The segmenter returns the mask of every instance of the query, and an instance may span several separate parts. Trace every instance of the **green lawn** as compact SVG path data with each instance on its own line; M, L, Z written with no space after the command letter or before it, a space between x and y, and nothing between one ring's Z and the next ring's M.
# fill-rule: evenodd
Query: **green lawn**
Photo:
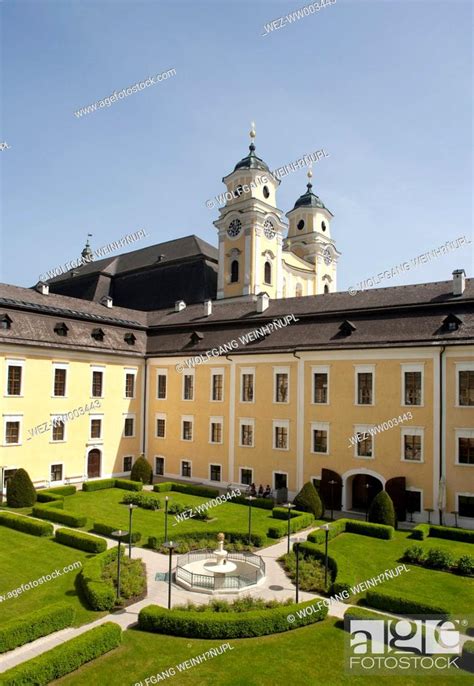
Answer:
M106 683L131 686L172 667L176 669L176 675L158 681L178 686L274 686L288 683L331 686L421 686L434 684L456 686L473 686L473 675L462 671L449 677L428 675L399 673L386 676L355 676L345 672L344 659L344 631L336 626L335 620L327 619L321 623L286 633L250 639L229 640L233 649L180 673L176 668L176 664L200 655L211 648L221 646L226 640L204 640L170 637L131 630L124 632L124 642L120 648L54 683L70 686L102 686Z
M127 491L113 488L92 492L78 491L75 495L66 497L64 509L79 514L85 514L88 518L86 529L91 530L94 521L104 522L128 530L129 520L128 506L120 503ZM201 533L233 530L248 531L248 506L227 502L207 510L212 521L206 522L190 519L178 523L174 515L168 515L169 537L179 540L180 533L196 533L197 538ZM164 508L154 511L137 508L133 514L133 529L142 533L142 539L138 545L146 545L149 536L164 534L164 525L165 517ZM253 507L252 512L252 531L266 536L269 526L279 521L272 518L271 511ZM176 502L191 507L207 502L210 499L176 492L153 494L164 507L165 496L169 495L169 503ZM275 543L275 539L268 539L268 544Z
M34 536L1 526L0 531L0 595L6 595L10 591L50 573L79 561L83 563L90 555L78 550L56 543L50 539ZM3 600L0 604L0 615L2 623L57 602L65 601L73 605L77 610L75 626L97 619L104 614L88 610L79 598L76 587L76 578L81 568L78 568L28 590L24 590L18 597Z
M388 541L351 533L343 533L328 543L328 554L336 560L339 569L344 571L339 575L353 585L378 575L384 571L396 567L405 550L412 545L418 545L425 549L434 547L448 549L457 557L468 554L474 555L474 546L471 544L430 537L421 542L409 538L409 532L396 531L393 539ZM405 597L446 606L456 614L474 614L474 578L460 576L453 573L431 570L414 565L407 565L409 572L403 572L397 577L377 585L376 589L392 593L399 593ZM364 597L365 592L351 598L352 603Z

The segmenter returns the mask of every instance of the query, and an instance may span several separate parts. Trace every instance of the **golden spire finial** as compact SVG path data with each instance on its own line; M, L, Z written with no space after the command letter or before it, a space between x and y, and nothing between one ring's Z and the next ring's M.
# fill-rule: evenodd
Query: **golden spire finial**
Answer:
M252 121L251 124L251 129L249 133L249 135L251 139L255 139L256 135L256 131L255 122Z

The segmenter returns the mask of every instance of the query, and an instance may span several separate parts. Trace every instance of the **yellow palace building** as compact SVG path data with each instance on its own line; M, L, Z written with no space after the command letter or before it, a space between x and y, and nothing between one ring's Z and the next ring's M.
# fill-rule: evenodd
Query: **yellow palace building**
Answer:
M279 181L256 154L253 140L248 153L224 179L229 199L214 223L218 234L217 249L193 235L91 262L89 244L83 249L84 265L31 289L0 284L0 368L1 390L0 491L17 468L25 467L37 487L129 474L134 461L144 451L157 477L215 485L268 485L279 499L292 498L308 479L320 490L328 509L363 512L378 490L386 489L394 501L400 519L430 520L474 528L474 283L460 268L447 281L399 287L376 288L354 294L337 291L338 250L331 234L333 216L313 190L310 178L305 192L286 215L276 206Z

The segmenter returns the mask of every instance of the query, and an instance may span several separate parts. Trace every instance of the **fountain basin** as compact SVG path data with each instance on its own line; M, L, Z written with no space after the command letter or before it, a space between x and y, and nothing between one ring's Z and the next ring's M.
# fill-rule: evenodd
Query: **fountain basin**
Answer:
M249 552L228 553L225 563L216 561L215 551L208 549L202 549L178 556L175 574L175 582L190 591L211 594L234 594L247 591L263 583L265 576L265 564L259 556Z

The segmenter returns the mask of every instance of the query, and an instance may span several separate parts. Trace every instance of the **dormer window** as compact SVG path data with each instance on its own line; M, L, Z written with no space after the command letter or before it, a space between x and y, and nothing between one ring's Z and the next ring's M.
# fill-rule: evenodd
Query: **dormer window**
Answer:
M198 331L193 331L191 334L190 339L193 344L195 344L202 340L204 337L203 333L202 333Z
M134 334L132 333L126 333L124 336L124 340L127 344L132 345L134 345L136 340L136 338Z
M54 328L54 332L59 336L67 337L68 333L68 328L64 322L60 322L62 323L57 323Z
M0 329L5 330L7 330L11 328L12 319L6 314L5 314L0 317Z
M339 331L342 336L349 336L353 333L352 332L356 330L356 328L354 324L348 320L346 320L339 326Z
M105 335L104 332L101 328L94 328L91 334L92 338L98 341L103 341Z
M450 313L443 321L442 327L444 331L448 331L450 332L457 331L462 324L463 324L463 320L452 313Z

